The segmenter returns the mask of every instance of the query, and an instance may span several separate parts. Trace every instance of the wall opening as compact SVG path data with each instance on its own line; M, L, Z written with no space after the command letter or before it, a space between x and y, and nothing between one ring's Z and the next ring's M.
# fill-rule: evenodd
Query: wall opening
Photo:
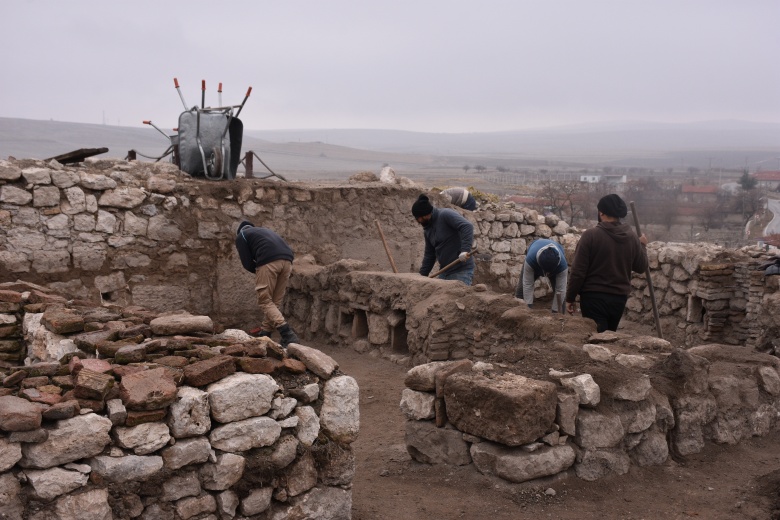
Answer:
M409 352L407 337L408 333L405 324L405 318L391 327L391 346L393 353L400 354L408 354Z
M688 306L686 318L686 321L690 323L703 323L704 319L705 309L702 302L701 298L689 294L688 299Z
M354 312L352 323L352 337L355 339L364 339L368 337L368 332L369 332L367 315L365 311L358 309Z
M350 337L352 333L353 321L354 315L350 312L346 312L342 311L340 314L339 327L339 335L343 337Z

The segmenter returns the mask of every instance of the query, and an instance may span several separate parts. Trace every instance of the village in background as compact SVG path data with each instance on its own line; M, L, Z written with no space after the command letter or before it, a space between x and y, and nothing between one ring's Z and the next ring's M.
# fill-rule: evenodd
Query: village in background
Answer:
M670 125L632 123L474 134L432 134L384 130L330 130L244 131L237 177L246 176L247 158L255 160L250 175L280 180L269 171L289 181L342 181L359 172L379 173L385 167L428 188L469 187L479 202L512 203L556 215L573 226L584 228L595 224L595 202L606 193L617 193L634 204L643 229L652 240L671 242L710 242L732 248L750 244L780 246L780 225L772 220L780 210L780 125L734 121ZM162 155L170 143L163 135L148 128L0 118L0 157L47 159L75 150L94 147L109 150L95 157L171 161Z

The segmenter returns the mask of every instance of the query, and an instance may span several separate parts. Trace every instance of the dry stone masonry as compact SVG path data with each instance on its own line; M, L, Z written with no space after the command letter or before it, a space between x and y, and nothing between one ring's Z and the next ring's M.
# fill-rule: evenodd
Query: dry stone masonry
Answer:
M0 369L0 518L35 520L92 520L137 518L142 520L323 518L336 520L350 517L354 457L350 446L359 433L358 386L354 379L341 373L335 360L310 347L293 343L285 350L268 338L253 338L234 328L216 334L211 317L179 313L156 314L139 307L100 306L81 301L68 301L38 285L18 282L0 284L0 299L6 334L1 343L6 357Z

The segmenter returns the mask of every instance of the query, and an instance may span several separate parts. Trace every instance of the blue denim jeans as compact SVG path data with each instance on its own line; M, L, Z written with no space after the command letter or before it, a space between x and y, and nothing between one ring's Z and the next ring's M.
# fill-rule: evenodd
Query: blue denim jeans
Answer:
M473 274L474 272L474 267L470 266L463 269L458 270L454 272L446 272L438 276L437 278L445 280L456 280L461 282L467 285L472 285Z

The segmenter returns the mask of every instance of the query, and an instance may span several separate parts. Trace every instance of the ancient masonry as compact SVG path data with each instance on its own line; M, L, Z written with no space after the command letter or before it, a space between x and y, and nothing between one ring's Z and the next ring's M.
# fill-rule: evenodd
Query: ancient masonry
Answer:
M26 365L2 370L0 401L0 518L81 520L138 518L143 520L213 518L349 518L354 461L350 445L359 431L358 388L354 379L339 372L337 362L314 349L294 343L286 350L267 338L256 339L237 329L215 334L211 318L182 313L159 316L138 307L96 306L80 301L70 301L29 284L0 283L0 303L4 337L0 343L5 354L15 353L25 344Z
M666 340L595 333L590 320L529 310L512 295L529 242L540 236L561 241L571 259L580 232L557 219L521 207L491 205L464 215L475 223L475 239L479 252L474 288L417 276L422 250L421 230L408 213L421 188L401 179L390 184L359 176L342 183L313 185L242 179L218 183L192 179L170 165L101 160L70 168L54 163L0 160L0 283L21 280L50 287L70 298L98 300L107 308L140 306L158 312L184 309L232 329L258 325L251 275L242 271L233 247L235 225L245 218L278 231L290 242L297 255L285 312L303 339L335 342L412 365L401 405L408 417L407 446L417 460L465 464L515 481L572 468L587 480L627 470L628 464L658 464L671 452L685 455L700 450L706 441L734 443L751 435L764 435L777 427L779 384L777 357L756 352L774 352L780 309L777 276L766 277L756 267L769 258L758 248L728 250L712 245L650 243L651 277ZM634 276L626 317L652 324L652 305L645 276ZM9 371L25 358L10 339L0 357ZM18 318L9 313L0 329L9 338L18 333ZM378 231L380 225L400 273L393 274ZM510 421L502 409L528 410ZM502 434L497 425L506 423L512 427ZM534 467L524 472L501 468ZM487 408L494 400L505 408Z

